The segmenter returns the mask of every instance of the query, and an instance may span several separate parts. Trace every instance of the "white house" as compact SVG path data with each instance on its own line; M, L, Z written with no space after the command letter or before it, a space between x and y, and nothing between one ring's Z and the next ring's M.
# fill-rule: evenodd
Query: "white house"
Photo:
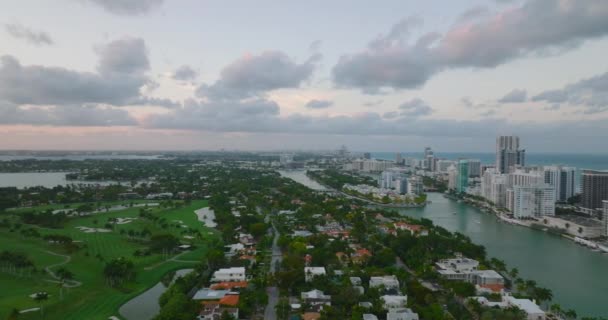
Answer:
M403 308L406 306L407 302L407 296L397 295L384 295L380 297L383 302L383 307L388 310L392 309Z
M485 297L472 297L471 299L477 300L481 305L491 307L507 308L515 306L523 311L527 314L527 320L545 320L546 316L545 312L534 302L528 299L518 299L512 296L508 295L502 295L502 301L498 302L494 302L490 301Z
M214 272L211 282L229 282L246 281L246 273L244 267L233 267L231 268L226 268L220 269Z
M323 291L317 290L316 289L308 292L303 292L301 293L301 297L302 301L308 303L312 306L321 305L326 305L330 306L331 304L331 296L329 295L325 295Z
M324 276L326 275L326 271L324 267L306 267L304 268L305 278L306 282L310 282L315 277L320 276Z
M413 312L411 309L407 308L401 308L397 309L391 309L387 314L387 320L419 320L419 318L418 314Z
M371 277L369 282L369 286L370 288L374 288L383 286L387 289L394 289L398 290L400 285L398 280L396 276L392 275L388 276L376 277Z

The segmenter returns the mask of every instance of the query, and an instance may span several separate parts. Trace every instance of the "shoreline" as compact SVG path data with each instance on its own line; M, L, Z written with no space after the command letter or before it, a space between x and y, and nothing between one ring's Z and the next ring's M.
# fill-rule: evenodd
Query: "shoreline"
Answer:
M484 213L494 215L498 221L509 224L528 228L546 233L549 233L549 227L544 227L536 220L530 221L516 219L507 217L507 216L499 212L497 208L493 206L491 207L481 206L472 200L444 193L442 193L444 197L460 202L464 203L479 210ZM574 242L594 252L598 252L602 254L608 253L608 247L600 244L594 241L570 235L566 233L552 233ZM544 228L535 227L534 226L539 226Z

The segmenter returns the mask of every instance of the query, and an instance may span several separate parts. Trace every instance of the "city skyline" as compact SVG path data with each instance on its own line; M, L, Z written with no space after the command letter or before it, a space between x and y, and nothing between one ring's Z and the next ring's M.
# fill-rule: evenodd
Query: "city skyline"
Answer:
M608 3L600 0L531 0L509 1L470 0L447 4L443 2L390 1L378 6L365 2L247 3L146 0L129 1L63 0L51 4L28 1L1 4L0 19L0 91L0 149L89 150L280 150L292 145L294 150L331 150L343 144L356 151L422 150L426 145L447 152L492 152L495 136L516 134L526 141L525 148L536 152L607 153L602 137L608 136L608 64L602 54L608 51Z

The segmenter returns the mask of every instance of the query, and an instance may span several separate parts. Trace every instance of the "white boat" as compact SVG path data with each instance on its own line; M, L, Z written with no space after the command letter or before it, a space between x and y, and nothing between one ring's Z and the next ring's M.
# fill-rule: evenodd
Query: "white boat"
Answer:
M597 244L598 249L602 252L607 253L608 253L608 247L604 245L600 244Z
M579 237L575 237L574 240L575 242L593 249L599 249L599 247L597 243L584 239Z

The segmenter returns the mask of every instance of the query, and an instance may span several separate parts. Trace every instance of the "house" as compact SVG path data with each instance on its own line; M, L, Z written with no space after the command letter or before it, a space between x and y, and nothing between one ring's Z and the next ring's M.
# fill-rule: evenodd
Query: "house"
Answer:
M220 318L223 314L225 312L232 316L237 320L239 316L239 309L237 308L224 307L219 304L221 303L215 302L204 302L203 307L200 312L196 319L199 320L216 320Z
M305 277L305 281L308 282L312 281L314 277L320 276L324 276L326 275L326 271L324 267L305 267L304 269Z
M391 309L387 314L387 320L419 320L419 318L418 314L413 312L411 309L407 308L401 308L397 309Z
M368 249L362 248L355 251L355 252L351 254L351 258L352 262L356 264L360 264L364 263L372 256L371 252Z
M192 300L203 301L211 301L216 300L218 301L231 291L227 290L213 290L208 288L205 288L198 290L193 297Z
M359 302L359 304L358 305L363 308L370 309L374 306L373 305L371 302L366 301L364 302Z
M349 278L351 285L356 286L357 286L361 285L362 281L363 280L359 277L351 277Z
M437 271L441 276L449 280L456 280L465 281L481 287L493 288L499 291L504 288L504 279L500 274L493 270L476 270L479 264L476 260L465 258L459 258L453 259L442 260L436 263ZM498 286L503 286L499 288Z
M371 288L375 288L383 286L386 290L399 290L400 284L396 276L392 275L388 276L376 277L371 277L369 283L369 287Z
M301 293L301 298L304 303L307 303L314 307L314 306L331 305L331 296L329 295L325 295L323 291L317 290L315 289L310 291Z
M234 307L238 305L239 299L239 294L231 293L229 293L227 294L219 300L219 304L223 306L227 306Z
M490 301L485 297L471 297L476 300L483 306L505 308L516 307L523 311L527 314L527 320L546 320L546 314L535 302L528 299L518 299L512 296L508 295L502 295L501 301L497 302Z
M231 282L246 281L245 267L233 267L231 268L223 268L218 270L214 272L211 282Z
M245 281L240 281L238 282L220 282L212 285L209 287L213 290L233 290L237 289L247 288L249 282Z
M416 235L427 236L428 234L428 230L426 230L423 226L419 225L414 225L403 222L395 222L394 225L395 229L405 231L409 231L412 235Z
M363 320L378 320L378 317L373 314L363 314Z
M317 312L307 312L302 315L302 320L318 320L321 318L321 314Z
M404 308L407 304L407 296L397 295L384 295L380 297L383 302L383 307L388 310L393 309L400 308Z

